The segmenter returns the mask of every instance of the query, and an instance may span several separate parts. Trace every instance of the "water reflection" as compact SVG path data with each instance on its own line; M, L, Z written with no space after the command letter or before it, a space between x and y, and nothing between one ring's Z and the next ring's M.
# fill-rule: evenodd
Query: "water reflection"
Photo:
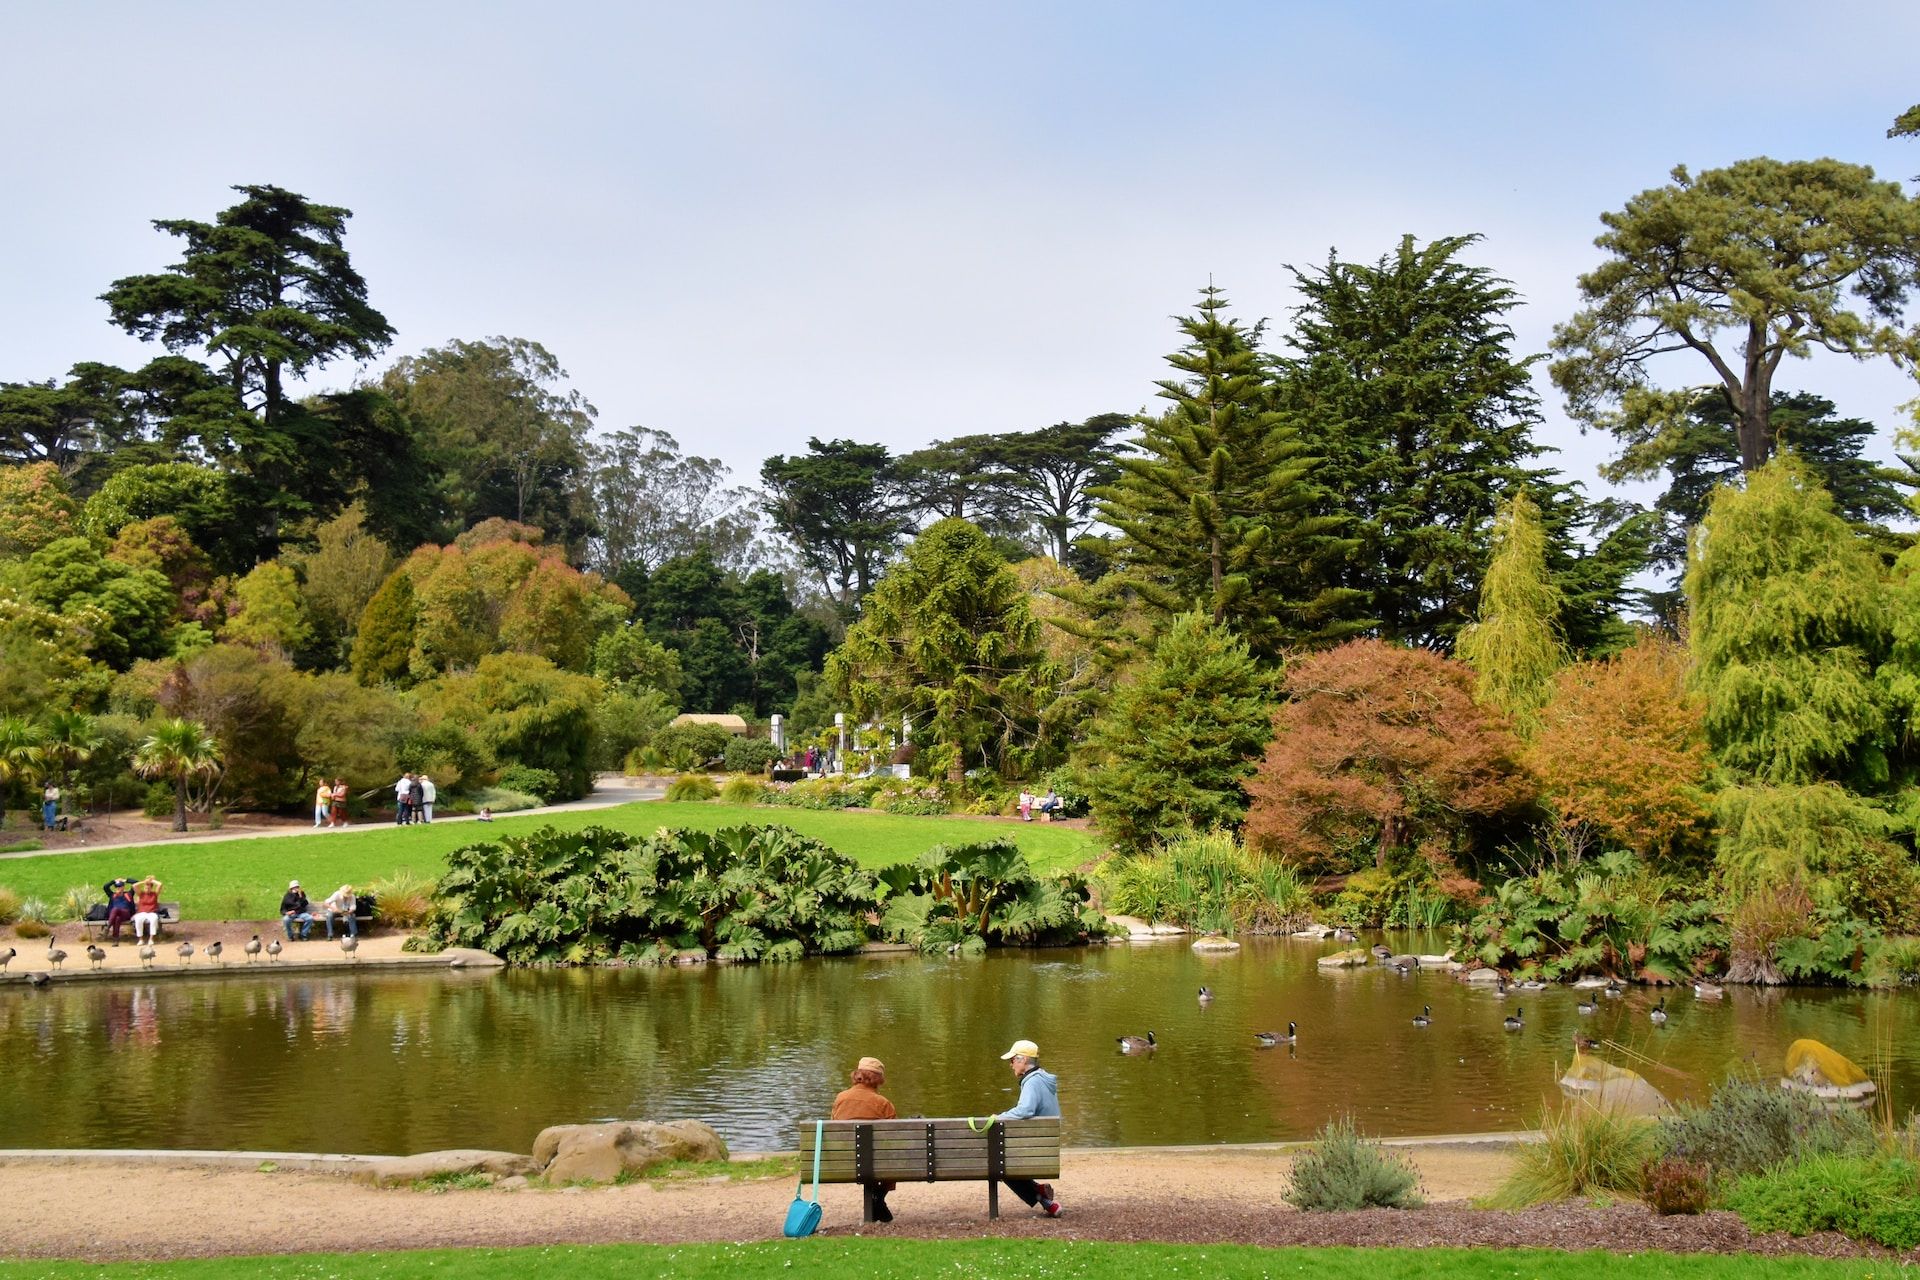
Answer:
M1198 957L1179 944L938 959L887 956L700 970L402 974L377 972L300 979L271 974L0 992L0 1059L9 1064L0 1100L0 1131L7 1146L118 1146L398 1152L470 1145L525 1150L543 1125L615 1117L704 1117L741 1150L791 1146L793 1119L822 1111L858 1055L873 1053L889 1063L889 1090L902 1114L978 1114L1009 1104L1011 1079L996 1056L1017 1036L1037 1038L1060 1079L1068 1142L1084 1146L1298 1139L1342 1111L1375 1133L1427 1134L1516 1128L1532 1123L1570 1055L1574 1029L1646 1055L1644 1063L1610 1051L1670 1096L1696 1096L1731 1069L1776 1070L1787 1043L1804 1035L1824 1040L1869 1067L1903 1105L1920 1079L1920 1002L1909 996L1735 990L1711 1005L1675 994L1664 1029L1646 1017L1655 996L1638 990L1580 1016L1573 991L1520 992L1504 1001L1437 975L1317 969L1321 946L1271 941L1225 956ZM1115 1038L1154 1031L1160 1047L1150 1055L1120 1055ZM1298 1044L1261 1050L1253 1033L1298 1023ZM1516 1003L1526 1006L1526 1031L1508 1034L1501 1021ZM1432 940L1398 939L1396 949L1429 949ZM1422 1005L1432 1005L1431 1027L1412 1026Z

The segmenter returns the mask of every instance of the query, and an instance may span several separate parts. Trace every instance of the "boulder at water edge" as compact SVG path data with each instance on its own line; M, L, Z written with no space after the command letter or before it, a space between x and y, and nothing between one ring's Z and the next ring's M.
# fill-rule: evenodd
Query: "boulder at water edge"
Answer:
M1794 1041L1788 1049L1783 1069L1782 1087L1803 1092L1823 1099L1844 1103L1863 1103L1876 1092L1876 1086L1860 1067L1822 1042L1808 1039Z
M1373 958L1367 949L1355 948L1320 957L1317 962L1320 967L1337 968L1363 967L1369 964Z
M352 1174L355 1181L377 1186L408 1185L433 1176L481 1174L498 1178L536 1173L539 1166L530 1157L516 1153L468 1149L424 1153L378 1161Z
M655 1165L671 1161L724 1161L729 1158L726 1144L710 1126L698 1121L683 1120L662 1123L626 1122L548 1127L536 1137L532 1158L551 1182L562 1183L580 1180L611 1181L624 1172L642 1172Z

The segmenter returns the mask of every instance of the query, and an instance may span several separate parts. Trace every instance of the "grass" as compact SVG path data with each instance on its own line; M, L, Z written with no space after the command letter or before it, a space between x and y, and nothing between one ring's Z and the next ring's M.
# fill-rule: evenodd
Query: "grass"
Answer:
M1609 1112L1578 1100L1542 1117L1542 1141L1520 1145L1514 1170L1487 1202L1489 1207L1515 1209L1535 1204L1583 1197L1636 1198L1641 1194L1644 1166L1659 1149L1659 1130L1652 1120Z
M406 826L371 824L346 830L212 843L182 841L94 852L53 854L0 861L0 884L23 896L56 901L74 884L99 885L115 877L155 875L165 884L164 897L182 902L187 920L233 917L263 919L275 916L288 879L298 878L316 900L344 882L359 886L403 871L437 879L451 850L477 841L524 833L549 824L569 831L600 824L643 833L665 826L707 829L745 824L784 825L828 844L870 868L908 859L934 846L1012 835L1040 872L1063 872L1098 857L1102 847L1084 831L1055 825L994 823L968 819L651 801L608 808L523 817L501 817L488 826L466 822Z
M748 1244L567 1246L194 1260L163 1263L0 1262L0 1280L320 1280L335 1276L375 1276L382 1280L554 1280L627 1280L636 1275L668 1280L832 1280L915 1280L937 1274L964 1280L1044 1280L1129 1274L1192 1280L1253 1280L1268 1277L1309 1280L1489 1280L1869 1280L1896 1270L1886 1258L1839 1261L1702 1255L1567 1253L1531 1250L1385 1249L1276 1249L1222 1245L1119 1244L1025 1239L933 1241L816 1238Z

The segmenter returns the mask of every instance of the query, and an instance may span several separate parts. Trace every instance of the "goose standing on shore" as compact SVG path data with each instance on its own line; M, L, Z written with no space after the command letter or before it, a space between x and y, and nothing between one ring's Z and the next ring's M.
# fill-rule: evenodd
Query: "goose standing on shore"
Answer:
M217 966L222 964L221 958L224 947L222 940L216 940L206 946L206 954L209 960L215 962Z
M195 949L191 941L183 941L176 949L176 954L180 957L183 964L190 965Z
M278 960L283 948L281 941L276 938L267 943L265 949L271 963Z
M64 949L56 949L55 944L57 934L49 934L47 957L50 970L59 970L68 956Z
M357 962L357 936L349 935L341 939L339 944L343 952ZM1151 1039L1151 1032L1148 1037Z
M243 951L247 957L247 963L255 963L262 951L262 945L259 935L255 933L247 943L243 944Z
M93 970L98 971L108 954L96 944L90 942L85 950Z
M5 953L0 955L0 972L4 972L17 952L14 948L9 947Z
M137 953L144 969L150 969L157 955L157 949L150 941L139 945Z

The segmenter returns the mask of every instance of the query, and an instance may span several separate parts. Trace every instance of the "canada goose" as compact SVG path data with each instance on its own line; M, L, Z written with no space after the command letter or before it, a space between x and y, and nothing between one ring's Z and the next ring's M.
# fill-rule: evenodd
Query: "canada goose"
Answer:
M1350 929L1343 927L1336 927L1330 935L1334 941L1349 942L1357 940L1355 933Z
M1404 955L1395 957L1389 962L1396 971L1403 976L1416 972L1421 968L1418 956Z
M1509 987L1504 975L1498 975L1496 981L1496 986L1492 994L1497 998L1503 999L1508 995Z
M1282 1044L1294 1044L1297 1039L1296 1023L1290 1021L1287 1026L1287 1031L1285 1035L1271 1031L1255 1033L1255 1040L1263 1047L1272 1047Z
M277 961L283 949L283 945L279 939L274 939L266 944L265 950L268 955L270 963Z
M1610 977L1602 994L1608 998L1617 999L1623 995L1623 989L1617 979Z
M1150 1029L1144 1038L1135 1036L1125 1036L1117 1037L1117 1042L1121 1053L1126 1054L1145 1053L1153 1051L1158 1045L1154 1034ZM344 947L352 939L342 941Z
M143 968L150 968L157 954L157 948L150 942L139 945L138 956L142 963Z
M1424 1005L1422 1013L1413 1017L1412 1023L1415 1027L1424 1028L1430 1026L1430 1005Z
M1576 1006L1578 1013L1585 1015L1594 1014L1597 1010L1597 1002L1591 997L1586 997L1579 1000Z
M47 960L51 969L58 970L63 964L67 957L67 951L55 948L56 935L50 935L48 941Z
M98 970L108 954L96 944L89 943L86 949L86 954L94 970Z
M195 949L191 941L184 941L175 949L184 964L190 965Z
M357 937L352 935L340 939L340 946L343 952L357 962ZM1152 1033L1149 1032L1148 1041L1151 1048Z
M243 951L247 957L247 962L252 963L256 962L262 950L262 944L258 934L254 934L247 943L243 944Z
M27 979L32 986L39 987L44 987L50 984L52 976L43 972L32 972L27 975Z
M1668 1016L1664 1008L1665 1000L1664 994L1649 1014L1650 1020L1657 1026L1666 1024Z
M1390 960L1394 954L1391 949L1383 945L1376 945L1370 949L1370 954L1376 958L1383 961Z
M222 962L221 958L224 947L222 940L215 940L207 946L205 952L208 958L219 966Z
M1514 1013L1503 1020L1503 1027L1510 1032L1517 1032L1523 1030L1523 1007L1516 1006Z
M1598 1047L1598 1042L1576 1030L1573 1034L1573 1041L1576 1053L1590 1052Z
M1515 989L1523 991L1541 991L1546 989L1547 985L1543 980L1530 979L1516 984Z
M1201 986L1198 990L1198 1002L1203 1005L1211 1003L1215 999L1209 987Z
M1696 981L1693 985L1694 994L1698 1000L1721 1000L1724 995L1724 987L1718 984L1702 981Z
M3 955L0 955L0 971L4 971L16 954L16 950L10 947Z

